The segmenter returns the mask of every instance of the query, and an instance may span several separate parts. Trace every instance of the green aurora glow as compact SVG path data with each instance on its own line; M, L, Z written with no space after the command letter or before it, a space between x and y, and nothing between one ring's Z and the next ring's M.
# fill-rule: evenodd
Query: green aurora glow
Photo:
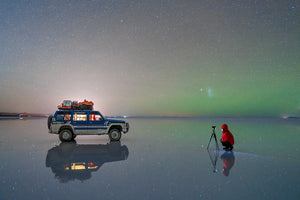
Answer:
M39 112L50 113L55 111L57 105L64 99L81 100L85 98L95 102L95 107L106 115L157 116L271 116L279 117L288 116L300 116L300 49L299 2L291 0L281 1L203 1L162 1L156 0L144 2L124 1L99 1L82 2L76 1L2 1L0 11L0 62L0 111L21 112Z

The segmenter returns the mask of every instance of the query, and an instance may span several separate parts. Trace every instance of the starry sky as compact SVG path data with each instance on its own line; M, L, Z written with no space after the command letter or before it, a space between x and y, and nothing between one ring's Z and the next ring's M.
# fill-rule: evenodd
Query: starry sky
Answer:
M100 110L105 115L154 116L250 116L300 116L300 29L299 25L300 9L300 2L295 0L138 0L53 0L49 1L39 0L0 0L0 112L27 112L50 113L55 112L57 105L65 99L77 100L81 101L85 99L94 101L96 110Z

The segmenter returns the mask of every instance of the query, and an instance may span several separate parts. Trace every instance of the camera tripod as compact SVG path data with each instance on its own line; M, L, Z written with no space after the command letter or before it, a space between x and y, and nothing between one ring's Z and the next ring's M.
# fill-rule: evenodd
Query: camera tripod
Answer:
M207 151L211 142L212 138L214 138L216 144L216 148L219 149L219 148L216 136L215 132L216 126L212 126L213 130L213 134L212 132L207 148Z
M211 135L207 148L208 153L214 169L213 170L214 173L217 173L218 171L216 167L217 162L219 155L219 148L215 132L216 126L212 126L213 129L213 133ZM209 147L209 146L211 142L212 138L214 138L216 145L216 150L212 152L210 152Z

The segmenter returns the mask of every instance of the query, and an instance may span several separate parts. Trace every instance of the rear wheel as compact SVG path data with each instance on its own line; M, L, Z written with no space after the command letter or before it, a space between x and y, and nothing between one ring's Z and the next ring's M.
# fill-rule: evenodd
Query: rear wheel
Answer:
M119 141L121 137L121 131L118 129L114 128L112 129L111 129L109 133L109 137L111 141Z
M68 142L73 140L73 133L68 129L64 129L60 131L59 135L59 139L63 142Z
M51 114L48 118L48 123L47 124L49 130L50 128L53 116Z

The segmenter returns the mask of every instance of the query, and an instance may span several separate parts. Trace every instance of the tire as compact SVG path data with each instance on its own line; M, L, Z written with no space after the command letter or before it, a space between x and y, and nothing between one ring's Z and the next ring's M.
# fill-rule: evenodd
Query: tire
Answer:
M51 114L48 118L48 123L47 124L49 130L50 128L53 116Z
M114 128L109 131L109 135L110 141L119 141L121 137L121 131L119 129L115 128Z
M69 142L73 140L73 133L68 129L62 129L59 133L59 139L63 142Z

